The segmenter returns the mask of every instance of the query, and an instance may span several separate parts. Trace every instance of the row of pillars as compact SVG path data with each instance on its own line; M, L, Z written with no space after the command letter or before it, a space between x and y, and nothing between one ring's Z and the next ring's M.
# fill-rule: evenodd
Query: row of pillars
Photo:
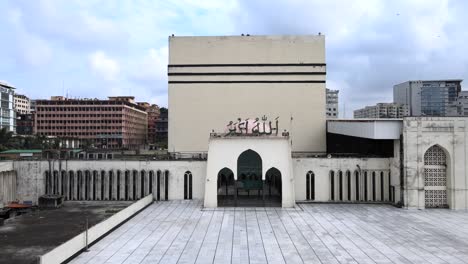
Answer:
M45 193L64 196L65 200L137 200L146 196L152 193L156 200L168 200L169 186L169 170L153 172L153 171L91 171L45 171Z
M333 201L382 201L381 202L393 200L393 190L390 183L390 173L383 171L364 171L360 173L356 171L352 174L349 170L345 173L341 171L335 172L330 170L330 200Z

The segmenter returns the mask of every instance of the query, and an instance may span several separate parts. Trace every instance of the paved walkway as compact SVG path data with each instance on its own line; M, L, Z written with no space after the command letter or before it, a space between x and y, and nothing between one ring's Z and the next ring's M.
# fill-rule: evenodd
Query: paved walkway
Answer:
M415 211L400 209L385 205L329 204L302 204L294 209L268 208L201 209L201 201L172 201L155 203L90 248L90 252L82 253L70 263L218 263L410 263L468 263L468 212L439 209Z

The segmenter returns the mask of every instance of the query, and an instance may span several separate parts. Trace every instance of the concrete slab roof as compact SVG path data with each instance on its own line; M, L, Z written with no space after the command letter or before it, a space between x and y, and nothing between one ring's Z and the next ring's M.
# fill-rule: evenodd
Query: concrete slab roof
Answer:
M386 140L392 140L399 139L402 131L403 119L337 119L335 120L327 120L327 132L330 133L343 135L364 138Z

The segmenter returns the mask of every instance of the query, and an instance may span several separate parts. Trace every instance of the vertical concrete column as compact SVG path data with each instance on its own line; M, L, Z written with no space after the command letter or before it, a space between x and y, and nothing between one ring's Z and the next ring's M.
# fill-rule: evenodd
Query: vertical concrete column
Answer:
M123 172L121 172L121 177L119 186L120 188L120 200L124 200L126 199L125 195L125 191L127 178L127 172L125 171Z
M88 196L88 200L93 200L94 198L93 194L94 180L95 175L94 171L90 171L89 174L90 175L89 179Z
M72 198L73 200L77 200L78 198L78 180L77 171L74 171L73 174L72 192Z
M59 171L56 171L56 194L60 195L62 194L61 191L61 182L62 184L61 175L61 171L57 170Z
M4 172L0 172L0 203L5 204L7 203L6 198L6 193L7 189L5 185L5 181Z
M93 198L96 200L101 200L101 195L102 191L101 189L103 178L102 171L98 171L97 173L96 188L96 197Z
M140 197L141 181L141 172L136 172L136 177L133 183L133 184L137 184L136 185L134 189L136 193L135 194L136 199L139 199ZM135 178L135 172L134 170L134 175L133 175Z
M382 201L381 186L381 173L380 171L376 171L375 174L375 183L376 201Z
M144 180L145 181L144 188L145 186L144 194L145 198L149 193L149 179L150 171L148 171L145 173Z
M86 171L82 171L81 174L80 192L81 198L80 196L80 200L85 200L86 187L85 189L85 187L87 183L86 182Z
M110 200L109 193L110 186L108 185L110 184L109 181L110 173L109 171L105 171L104 175L101 180L102 180L102 184L104 188L103 189L104 192L103 197L104 200Z
M63 169L60 173L60 177L62 182L61 187L62 194L61 192L61 194L64 198L65 201L67 198L68 189L67 180L68 182L67 172L64 170ZM63 188L63 192L62 190Z
M388 171L386 172L384 172L384 193L383 200L385 201L389 201L390 199L390 192L389 194L390 188L390 172Z

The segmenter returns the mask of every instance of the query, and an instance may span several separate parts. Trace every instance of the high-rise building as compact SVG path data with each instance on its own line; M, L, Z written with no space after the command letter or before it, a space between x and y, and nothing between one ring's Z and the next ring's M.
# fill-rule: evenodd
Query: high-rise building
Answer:
M30 100L27 96L19 94L15 94L14 97L14 108L17 114L27 114L31 113L31 105Z
M146 143L147 131L147 114L144 108L134 103L134 97L111 97L107 100L89 99L72 99L59 96L55 96L48 100L36 100L35 127L35 132L40 135L81 139L82 144L90 145L98 148L127 149L134 149L138 148Z
M461 91L458 96L456 100L450 104L449 105L447 109L447 116L468 116L468 91Z
M389 103L379 103L372 106L367 106L363 108L354 111L354 118L402 118L409 115L408 114L407 106L403 104Z
M451 80L432 80L412 81L408 81L394 86L394 103L405 104L408 106L409 116L445 116L447 111L448 105L452 103L456 100L461 89L461 79L455 79Z
M326 116L328 119L331 118L338 118L339 114L339 109L338 98L339 90L332 90L327 88L326 91Z
M1 120L0 127L5 128L12 132L15 132L15 123L14 100L14 87L4 82L0 82L0 91L1 95L0 100L1 98L0 105L0 122Z

